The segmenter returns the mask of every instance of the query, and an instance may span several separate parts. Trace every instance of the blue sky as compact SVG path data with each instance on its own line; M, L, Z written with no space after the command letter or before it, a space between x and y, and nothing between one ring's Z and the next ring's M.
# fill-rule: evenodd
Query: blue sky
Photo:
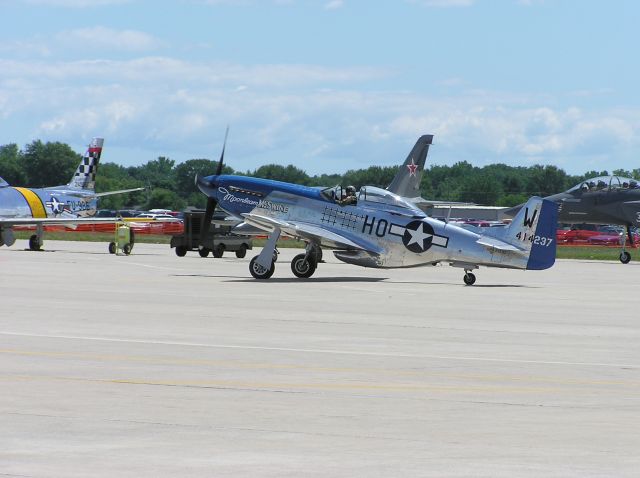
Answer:
M126 165L142 164L163 154L179 162L193 158L218 158L226 124L231 125L226 157L230 166L242 171L268 163L293 164L313 175L401 162L420 134L435 133L430 162L449 165L464 159L477 166L498 162L514 165L554 164L575 175L591 170L639 169L640 133L639 68L636 49L640 42L640 2L625 0L610 2L583 0L199 0L0 0L0 144L15 142L22 146L35 139L67 142L81 153L92 136L105 136L104 160Z

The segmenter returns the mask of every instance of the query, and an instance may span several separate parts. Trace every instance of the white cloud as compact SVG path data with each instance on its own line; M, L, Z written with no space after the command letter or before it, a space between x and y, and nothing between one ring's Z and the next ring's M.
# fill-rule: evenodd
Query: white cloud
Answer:
M152 50L159 47L162 43L154 37L144 32L133 30L116 30L100 26L76 29L60 32L54 37L59 46L67 48L80 48L84 50L97 49L103 49L131 51L145 51Z
M244 7L258 4L264 2L264 0L200 0L202 3L212 5L221 5L240 6ZM295 4L295 0L269 0L273 3L277 5L288 5Z
M143 57L138 59L120 61L112 60L88 60L65 62L59 62L4 60L0 59L0 68L6 72L2 76L26 78L48 84L52 81L64 82L68 81L133 82L154 84L159 82L180 84L217 85L223 87L266 87L279 89L303 86L359 82L388 76L388 72L384 70L364 67L332 68L313 65L261 65L248 66L222 63L196 63L165 57Z
M120 4L128 3L132 0L21 0L23 3L35 5L70 8L81 8L96 7Z
M475 2L475 0L408 0L412 3L416 3L428 7L441 7L445 8L450 7L467 7L473 5Z
M143 144L149 151L171 153L177 161L207 154L213 150L212 137L231 123L235 168L249 169L268 162L293 163L312 173L395 163L398 159L394 144L404 155L419 134L436 133L433 161L441 164L465 159L475 164L500 161L510 164L549 163L577 172L593 168L633 167L629 164L610 163L612 154L621 162L640 146L640 111L608 109L588 110L570 106L556 107L553 98L482 91L466 91L449 96L433 96L417 92L367 91L367 82L390 75L387 71L368 68L332 68L309 65L243 65L184 61L163 57L146 57L125 61L106 60L63 62L0 60L0 116L3 122L3 137L25 143L35 138L52 139L76 143L80 137L104 134L122 149L138 150ZM18 123L31 125L31 138L12 138L12 125ZM155 157L141 158L137 152L135 158L118 157L116 161L146 161Z
M151 51L161 48L165 44L155 37L144 32L133 30L117 30L100 26L81 28L59 32L50 37L36 36L26 40L16 40L0 42L0 52L5 52L7 57L29 57L33 56L52 57L58 54L71 52L89 52L94 56L107 52L132 52L137 53Z
M489 101L480 96L463 99L451 98L444 101L425 101L419 106L429 114L399 114L389 124L390 136L399 135L415 136L428 132L436 133L437 142L461 159L469 160L477 165L479 160L486 162L503 162L514 165L539 163L554 164L575 171L586 171L585 163L597 159L603 169L612 168L611 156L619 151L640 146L637 135L640 131L640 111L610 111L588 112L575 108L555 109L548 107L537 107L509 100L505 102L496 97Z
M539 5L545 3L545 0L517 0L517 3L524 6L528 6Z
M439 83L441 86L450 87L458 87L466 85L467 83L464 79L456 77L451 77L453 78L448 78L440 81Z
M325 9L329 10L342 8L344 5L344 0L331 0L327 2L326 2L324 6Z
M52 52L51 47L44 39L40 38L29 40L13 40L2 42L0 42L0 52L3 52L8 55L26 57L34 55L39 56L50 56Z

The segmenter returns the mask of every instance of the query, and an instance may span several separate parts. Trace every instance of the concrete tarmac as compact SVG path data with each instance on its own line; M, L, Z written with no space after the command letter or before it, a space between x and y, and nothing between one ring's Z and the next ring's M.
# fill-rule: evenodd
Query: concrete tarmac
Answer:
M201 259L195 252L179 259L167 245L136 244L132 256L109 256L106 244L46 241L46 252L25 251L22 244L0 250L0 476L34 477L634 477L640 473L640 263L560 261L549 271L515 271L479 268L475 287L463 286L461 270L445 266L397 270L371 270L340 263L328 252L313 278L299 281L291 274L289 260L301 250L283 250L271 281L255 281L247 270L252 251L244 258Z

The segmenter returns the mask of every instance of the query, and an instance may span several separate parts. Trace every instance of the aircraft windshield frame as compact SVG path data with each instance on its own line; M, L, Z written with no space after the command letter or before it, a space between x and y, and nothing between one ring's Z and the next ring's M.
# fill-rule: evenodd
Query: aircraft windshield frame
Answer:
M332 187L327 187L321 190L321 194L330 200L335 201L342 199L343 195L343 189L340 184Z
M399 208L406 209L413 211L417 211L422 213L422 211L413 204L407 201L401 197L387 190L373 186L364 186L359 190L358 203L362 201L371 203L382 204Z
M576 185L566 192L574 192L579 191L586 192L590 192L606 190L631 189L640 188L640 182L631 178L614 175L608 176L601 176L588 179Z
M9 183L1 177L0 178L0 188L8 187L9 185Z

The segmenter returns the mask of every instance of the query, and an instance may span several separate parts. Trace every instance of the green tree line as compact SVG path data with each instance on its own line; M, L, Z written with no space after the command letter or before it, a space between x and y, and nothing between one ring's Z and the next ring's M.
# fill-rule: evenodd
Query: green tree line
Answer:
M511 206L524 202L531 195L547 196L567 189L585 179L597 176L608 175L608 171L588 171L579 176L568 175L564 170L551 165L511 166L503 164L493 164L481 167L462 161L451 166L429 165L421 181L421 197L435 200L464 201L487 205ZM100 163L96 181L96 192L145 187L146 191L105 197L100 200L99 208L110 209L136 208L141 209L164 208L180 210L188 206L204 207L206 198L197 188L194 181L196 174L206 176L214 173L218 162L207 159L191 159L179 164L167 157L161 156L138 166L124 166L109 162ZM68 183L82 157L65 143L35 140L21 149L15 144L0 145L0 176L11 185L31 187L55 186ZM240 172L224 165L223 174L240 174L312 186L354 185L357 189L364 185L388 186L398 170L398 166L372 166L365 169L350 170L343 174L308 175L305 171L293 165L266 164L252 171ZM615 169L612 174L640 179L640 168L630 171Z

